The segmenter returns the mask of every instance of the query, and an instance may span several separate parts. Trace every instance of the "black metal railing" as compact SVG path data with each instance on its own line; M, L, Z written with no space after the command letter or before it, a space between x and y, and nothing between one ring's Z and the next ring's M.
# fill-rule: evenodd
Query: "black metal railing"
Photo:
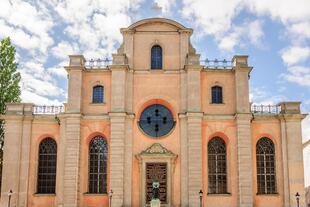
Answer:
M251 105L251 111L252 113L269 114L279 114L281 110L281 107L278 105L264 105L260 104L262 105Z
M40 114L53 115L58 114L64 112L64 106L52 106L40 105L37 105L33 106L33 111L32 109L33 114Z
M233 67L233 62L225 59L221 60L215 59L213 60L207 59L200 61L203 66L207 69L232 69Z
M99 59L91 59L86 61L85 64L85 68L88 69L103 69L107 68L107 66L112 64L112 60L106 57L107 58L102 59L98 58Z

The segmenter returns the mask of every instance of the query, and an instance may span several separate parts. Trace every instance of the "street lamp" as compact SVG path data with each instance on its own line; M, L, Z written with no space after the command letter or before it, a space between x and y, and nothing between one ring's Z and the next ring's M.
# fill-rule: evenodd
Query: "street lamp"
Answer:
M113 206L112 205L112 201L113 191L114 190L110 189L109 194L109 207Z
M295 196L296 198L297 203L297 207L299 207L299 203L300 197L299 193L297 192Z
M202 202L203 192L200 188L199 194L200 202L200 207L202 207Z
M8 193L8 199L9 197L8 202L8 207L10 207L11 195L12 197L13 191L11 189Z

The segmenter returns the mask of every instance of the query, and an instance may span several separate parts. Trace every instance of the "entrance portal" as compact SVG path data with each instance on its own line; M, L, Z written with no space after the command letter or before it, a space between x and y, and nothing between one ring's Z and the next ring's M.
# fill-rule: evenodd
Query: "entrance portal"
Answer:
M161 204L163 204L167 203L167 163L158 163L154 162L156 163L146 163L146 200L148 204L151 201L152 197L152 192L153 188L152 185L154 181L160 182L159 183L159 198L161 202Z
M173 206L173 178L175 162L177 157L174 153L168 150L158 143L155 143L148 148L140 153L136 156L139 160L140 174L140 187L141 185L140 198L141 199L140 206L142 207L146 206L150 206L150 202L152 198L152 191L153 189L152 184L154 181L158 181L160 185L159 187L160 189L159 196L161 203L161 207L169 207Z

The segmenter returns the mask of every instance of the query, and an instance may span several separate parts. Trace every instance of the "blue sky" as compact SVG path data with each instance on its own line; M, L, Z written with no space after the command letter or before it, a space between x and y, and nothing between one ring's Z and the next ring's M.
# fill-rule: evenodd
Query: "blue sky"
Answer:
M249 54L249 62L254 68L251 74L250 85L251 101L256 103L275 104L281 101L302 101L302 111L308 114L310 110L310 0L178 0L42 0L38 1L0 0L0 38L10 36L13 43L17 49L17 57L22 78L22 98L24 102L33 102L37 104L60 104L66 101L67 82L66 73L62 66L68 65L68 54L83 54L87 58L96 58L110 56L114 53L122 40L119 28L128 26L132 23L144 18L155 17L164 17L173 19L194 30L191 40L193 45L203 58L231 59L234 54ZM303 141L310 139L310 117L303 122ZM307 174L310 174L310 147L304 151ZM306 179L306 184L310 186L310 175Z

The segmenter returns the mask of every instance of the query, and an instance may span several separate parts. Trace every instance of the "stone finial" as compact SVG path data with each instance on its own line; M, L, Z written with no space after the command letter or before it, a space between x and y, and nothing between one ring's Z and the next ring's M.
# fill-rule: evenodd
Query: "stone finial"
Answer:
M86 61L83 55L69 55L70 63L69 61L69 66L84 66Z
M232 58L233 66L246 66L247 68L248 64L248 56L246 55L236 55Z
M112 54L113 58L112 64L115 65L124 65L128 64L127 58L125 54Z
M300 114L300 106L301 102L282 102L278 104L281 108L281 109L280 113L283 114Z
M200 54L188 54L187 57L187 62L186 60L187 65L200 65Z

